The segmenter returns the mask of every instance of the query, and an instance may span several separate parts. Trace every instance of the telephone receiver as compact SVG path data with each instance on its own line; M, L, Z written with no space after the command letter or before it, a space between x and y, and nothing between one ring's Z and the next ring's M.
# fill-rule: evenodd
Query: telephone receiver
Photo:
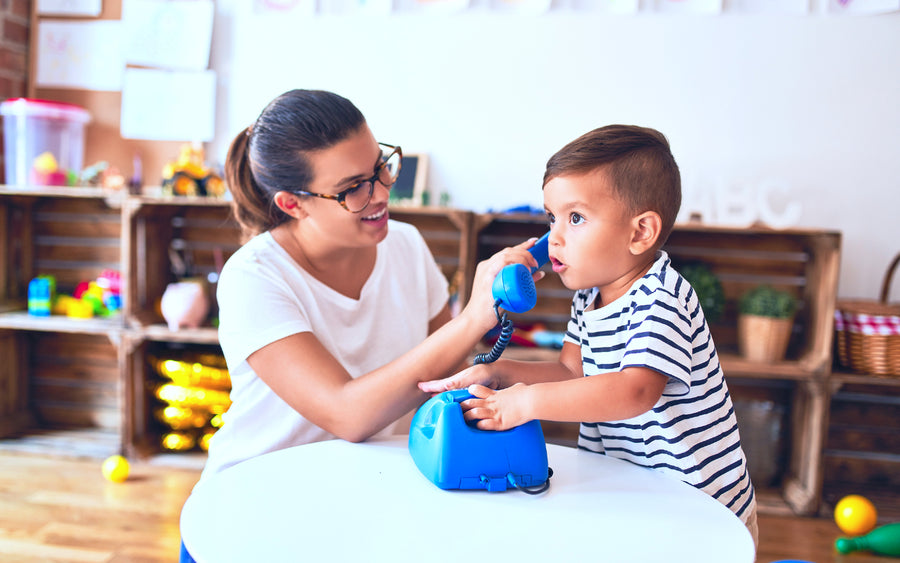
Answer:
M492 295L502 308L513 313L522 313L530 310L536 305L537 295L532 275L549 260L548 247L549 231L534 243L529 251L538 262L538 268L529 268L521 264L513 264L504 267L495 279L492 288Z

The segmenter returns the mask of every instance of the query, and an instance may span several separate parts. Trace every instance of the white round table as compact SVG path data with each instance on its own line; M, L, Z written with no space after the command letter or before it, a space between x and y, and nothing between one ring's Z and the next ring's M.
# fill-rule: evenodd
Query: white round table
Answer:
M513 489L503 492L441 490L419 472L407 449L406 436L355 444L337 439L278 451L238 464L199 484L187 500L180 517L183 542L197 562L257 561L450 562L480 561L498 563L607 561L612 562L752 563L756 556L748 530L732 512L704 493L676 479L620 460L563 446L547 445L549 465L553 471L548 492L533 496Z

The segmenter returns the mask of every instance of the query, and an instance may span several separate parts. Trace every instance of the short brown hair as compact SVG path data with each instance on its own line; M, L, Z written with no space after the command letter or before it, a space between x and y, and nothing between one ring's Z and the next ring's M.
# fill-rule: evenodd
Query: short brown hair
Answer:
M629 125L608 125L589 132L569 143L552 156L547 163L543 181L544 187L551 180L559 176L585 174L604 168L608 175L616 195L623 201L632 215L653 211L659 214L662 221L662 229L658 246L664 244L672 230L681 205L681 183L679 170L665 135L654 129Z

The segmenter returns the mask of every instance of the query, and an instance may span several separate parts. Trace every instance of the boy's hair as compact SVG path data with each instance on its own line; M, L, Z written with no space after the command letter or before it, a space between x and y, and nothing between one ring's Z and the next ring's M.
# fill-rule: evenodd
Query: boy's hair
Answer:
M543 180L543 186L558 176L587 174L603 168L611 182L615 193L624 203L632 216L648 211L659 213L662 223L662 227L657 247L664 244L672 230L681 205L681 184L679 170L665 136L655 129L628 125L609 125L589 132L569 143L550 158L547 164Z

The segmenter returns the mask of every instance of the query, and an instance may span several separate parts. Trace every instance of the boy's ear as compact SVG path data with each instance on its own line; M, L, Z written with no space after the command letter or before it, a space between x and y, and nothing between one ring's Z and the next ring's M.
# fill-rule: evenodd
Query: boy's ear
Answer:
M655 247L661 232L661 219L658 213L651 211L646 211L636 216L632 219L633 233L629 248L633 255L640 255Z
M281 211L295 219L298 219L302 217L306 214L301 204L301 200L297 195L284 191L278 191L273 198L274 203Z

